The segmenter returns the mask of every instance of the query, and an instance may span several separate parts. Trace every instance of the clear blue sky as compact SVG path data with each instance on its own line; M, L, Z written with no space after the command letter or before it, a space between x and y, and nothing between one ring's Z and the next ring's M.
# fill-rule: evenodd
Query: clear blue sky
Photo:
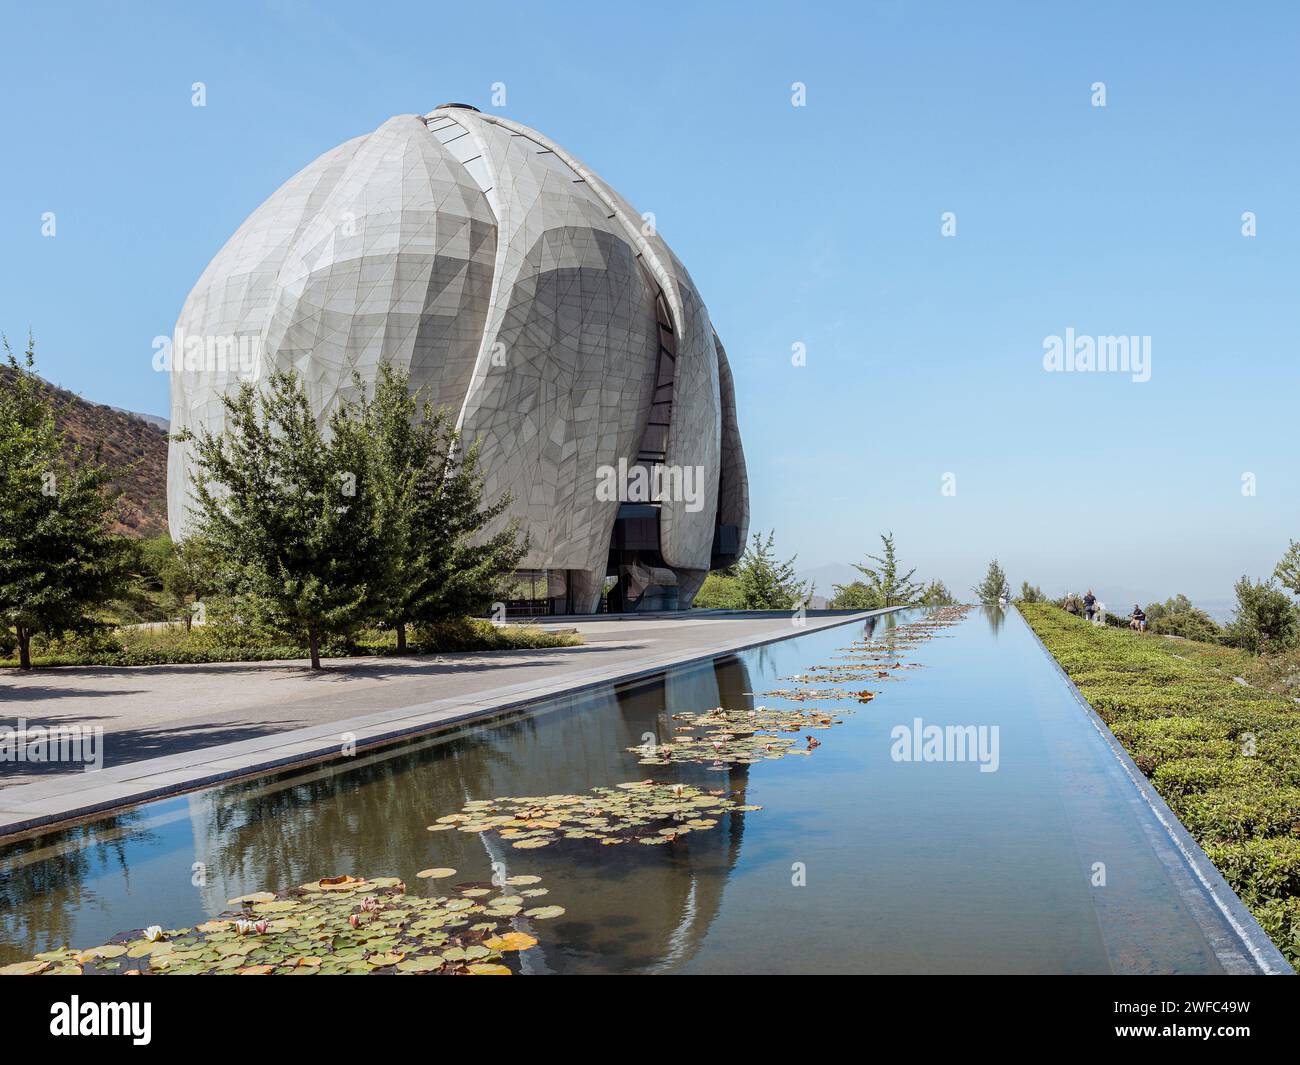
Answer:
M0 98L7 163L0 171L0 324L13 340L35 330L43 374L95 401L166 414L167 382L150 368L152 337L170 332L186 293L216 250L260 200L319 153L389 118L457 99L488 109L491 83L506 83L508 115L551 134L646 211L692 272L734 362L756 526L776 527L779 547L807 569L861 558L880 530L894 529L906 561L964 591L996 553L1017 583L1025 576L1054 592L1091 584L1108 600L1184 593L1222 599L1239 573L1266 574L1300 526L1300 467L1296 425L1300 258L1300 4L824 3L664 3L279 3L4 4ZM1071 327L1081 334L1151 336L1152 378L1043 372L1043 339ZM1257 213L1258 237L1241 236L1241 212ZM939 235L943 211L957 213L957 237ZM208 106L191 107L192 82L207 83ZM807 83L807 107L791 107L792 82ZM40 236L44 211L57 213L57 237ZM1090 106L1093 82L1106 83L1107 107ZM807 344L807 366L790 365L794 342ZM957 495L940 495L943 473L956 474ZM1256 474L1257 495L1241 495L1244 472Z

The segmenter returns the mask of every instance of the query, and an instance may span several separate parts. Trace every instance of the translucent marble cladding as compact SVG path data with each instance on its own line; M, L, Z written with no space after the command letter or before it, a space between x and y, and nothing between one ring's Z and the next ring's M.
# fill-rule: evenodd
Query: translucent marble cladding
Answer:
M598 588L619 503L595 498L600 467L634 461L648 420L659 354L655 301L661 294L673 323L677 355L666 463L703 467L706 493L698 513L683 500L664 501L661 517L662 553L689 593L709 564L716 515L743 528L748 524L747 488L729 367L704 303L685 269L657 233L644 231L641 216L585 165L537 132L501 117L461 108L440 108L426 116L402 115L320 157L286 183L252 214L203 272L178 320L178 337L253 340L256 357L242 366L189 365L177 351L171 416L176 427L222 429L221 397L243 379L262 381L275 369L297 369L321 420L351 390L354 371L369 383L384 359L410 368L414 384L454 411L466 438L479 438L489 496L508 491L532 545L524 566L580 571ZM190 474L188 448L173 442L169 463L169 517L174 536L185 535Z

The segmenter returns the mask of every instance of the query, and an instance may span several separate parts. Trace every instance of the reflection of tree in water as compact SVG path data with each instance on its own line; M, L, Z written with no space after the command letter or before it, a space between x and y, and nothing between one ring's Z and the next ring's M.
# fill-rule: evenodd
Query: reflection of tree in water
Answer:
M1005 621L1005 615L1004 610L999 604L983 604L981 609L989 625L990 630L996 638Z
M108 873L130 879L128 852L154 840L154 834L140 827L142 813L131 810L49 834L17 841L5 846L0 861L0 961L7 962L30 958L34 952L67 944L71 940L78 910L87 903L87 883Z
M876 640L889 652L895 650L895 639L902 621L900 616L908 611L892 611L886 614L872 616L865 620L861 642Z
M431 848L426 826L433 818L461 806L467 797L495 794L493 780L508 778L517 752L534 746L538 719L515 716L476 736L464 732L385 755L372 755L345 769L316 769L270 786L253 782L199 794L194 798L196 835L212 889L206 902L218 908L229 897L254 889L280 889L336 873L413 876L422 866L407 867Z
M702 765L643 768L626 748L641 744L645 732L670 741L677 710L751 706L749 674L742 660L732 657L656 678L550 701L545 712L507 718L489 727L477 722L451 737L425 741L386 756L369 756L343 770L311 770L269 785L252 782L195 794L190 803L198 858L207 864L206 906L215 913L230 898L249 890L281 888L336 873L403 876L412 892L437 890L413 874L430 864L455 867L465 880L488 880L493 860L505 863L508 872L538 873L568 915L547 923L533 963L558 968L640 969L670 956L688 957L716 913L727 875L740 854L744 813L726 814L718 825L654 847L631 843L606 848L591 840L562 841L540 850L518 851L494 833L427 832L426 825L475 798L579 793L653 775L743 794L748 779L745 766L717 773Z

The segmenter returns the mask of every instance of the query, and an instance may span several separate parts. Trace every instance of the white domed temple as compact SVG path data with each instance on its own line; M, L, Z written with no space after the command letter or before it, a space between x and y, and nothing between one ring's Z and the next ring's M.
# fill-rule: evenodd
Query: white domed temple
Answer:
M411 382L453 413L466 440L479 438L487 499L508 491L531 546L520 577L537 592L521 609L556 613L688 607L710 569L729 565L744 546L748 520L747 480L727 356L688 272L643 217L581 162L535 130L464 105L446 104L425 115L400 115L320 156L277 190L241 225L199 278L178 319L172 370L172 429L221 429L225 417L220 397L244 380L261 381L277 370L296 369L321 420L351 389L354 370L369 383L385 359L410 370ZM190 445L171 443L167 496L172 534L184 538L190 502Z

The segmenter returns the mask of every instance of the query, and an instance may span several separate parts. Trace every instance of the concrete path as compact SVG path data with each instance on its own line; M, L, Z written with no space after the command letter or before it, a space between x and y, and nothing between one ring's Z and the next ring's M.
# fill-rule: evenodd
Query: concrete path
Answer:
M583 646L524 651L329 660L327 669L314 673L299 662L123 667L72 667L0 674L0 725L28 729L67 725L102 730L103 768L90 772L61 763L0 762L0 836L253 772L339 755L342 746L355 743L357 749L576 688L632 677L678 664L865 617L865 612L809 612L803 629L796 629L788 613L695 612L673 615L551 619L547 627L578 629Z

